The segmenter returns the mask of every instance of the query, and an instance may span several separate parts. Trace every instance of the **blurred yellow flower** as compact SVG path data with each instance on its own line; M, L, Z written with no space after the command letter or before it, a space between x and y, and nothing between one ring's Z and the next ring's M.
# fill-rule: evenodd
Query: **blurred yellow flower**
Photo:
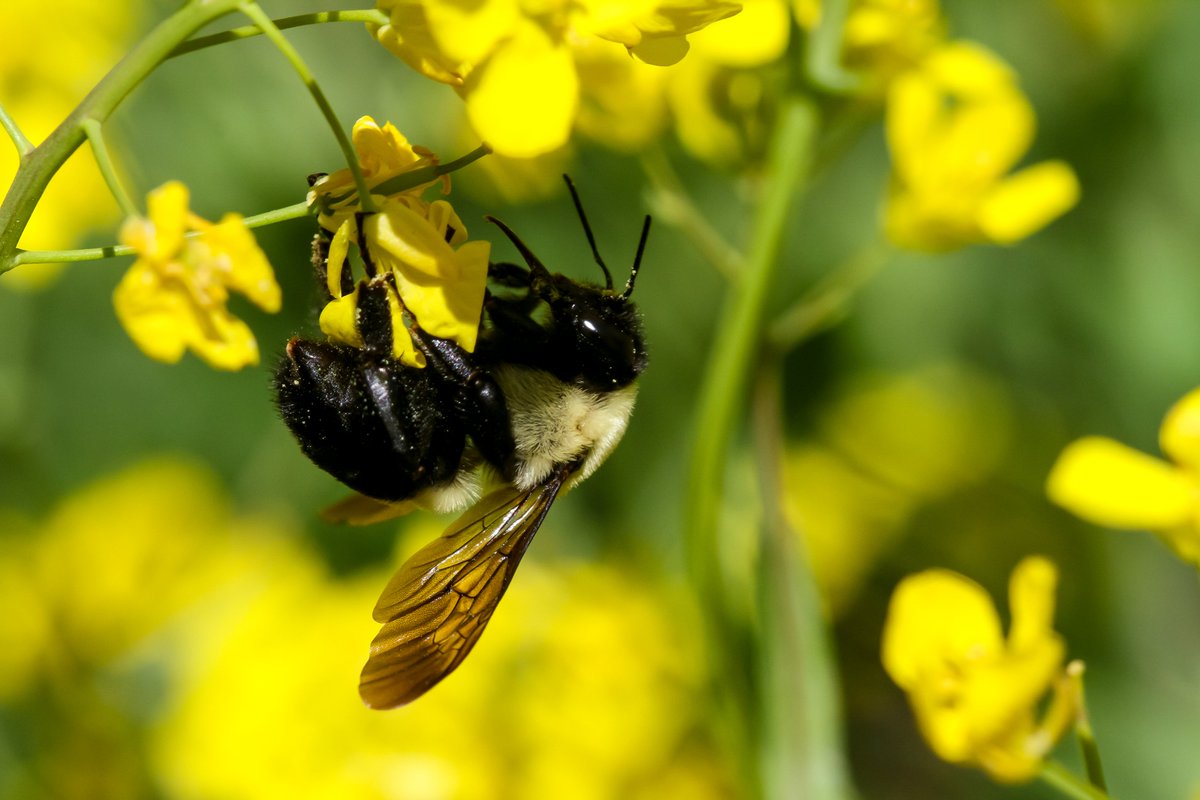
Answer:
M944 28L937 0L858 0L852 4L846 20L843 36L843 58L847 66L867 75L870 86L882 88L899 73L915 66L929 53L944 41Z
M466 102L468 116L475 130L500 154L530 158L557 149L567 142L579 103L579 80L572 52L577 42L597 37L622 46L645 63L663 66L678 62L688 51L687 36L714 22L736 14L741 6L728 0L655 0L635 3L618 0L591 0L581 3L547 2L533 5L510 0L492 0L466 5L448 0L379 0L378 7L390 15L389 24L368 27L379 42L428 77L455 86Z
M136 29L139 4L122 0L109 4L97 4L83 0L65 0L55 5L54 19L48 18L41 3L0 2L0 30L11 33L0 53L0 103L35 145L46 137L71 111L97 81L119 60L131 31ZM24 249L60 250L76 246L87 231L105 227L117 219L118 210L86 146L71 157L53 179L32 214L19 244ZM35 288L60 271L61 264L29 264L0 276L0 286ZM18 166L17 150L0 134L0 188L9 186Z
M1046 161L1007 175L1028 148L1034 132L1034 113L1008 66L982 48L966 42L952 42L936 49L915 68L896 77L887 92L886 132L895 170L886 206L885 227L890 240L903 247L927 251L944 251L979 242L1010 244L1030 235L1073 207L1080 191L1073 170L1061 161Z
M1160 429L1160 446L1171 462L1149 456L1111 439L1093 436L1080 439L1065 448L1052 469L1047 481L1047 491L1051 500L1083 518L1096 524L1120 528L1146 529L1156 533L1186 561L1200 568L1200 388L1184 396L1167 414Z
M188 211L188 190L181 182L169 182L148 195L148 218L129 218L121 229L120 242L135 249L139 257L115 289L113 298L117 316L137 345L150 357L166 362L177 362L189 348L214 368L233 370L257 363L259 355L256 341L248 326L229 312L226 306L231 288L269 312L279 311L281 294L268 261L238 214L229 213L217 224L210 223Z
M1016 782L1034 778L1044 758L1072 722L1078 708L1077 684L1063 670L1064 644L1052 628L1057 571L1052 563L1037 556L1024 559L1013 572L1009 589L1012 622L1007 640L1002 635L999 615L985 590L962 575L945 570L929 570L903 579L892 596L883 635L882 659L889 676L907 693L922 733L938 757L953 763L977 766L999 781ZM1036 718L1040 702L1051 691L1054 699L1040 721Z
M815 440L787 448L783 468L784 510L791 525L802 535L824 603L835 615L848 605L881 557L897 542L912 517L923 508L987 476L1006 449L1012 423L1004 392L990 380L955 365L932 365L907 374L861 377L818 419Z
M426 359L413 342L404 317L406 310L421 329L432 335L452 340L468 351L474 351L480 323L491 243L468 240L467 228L449 203L441 199L428 204L420 194L435 182L430 181L387 195L372 195L378 211L362 217L360 237L358 213L361 209L348 168L316 180L308 197L309 205L317 207L320 226L331 236L324 270L330 299L319 317L322 331L333 340L356 347L363 345L357 314L359 288L343 293L343 276L349 274L349 247L366 242L369 278L389 276L385 284L391 311L394 357L409 366L423 367ZM438 163L437 157L425 148L414 146L389 122L381 128L370 116L364 116L355 123L352 136L368 186L374 189L403 174ZM442 186L448 190L450 180L443 175Z
M385 713L368 710L356 699L355 682L373 625L369 615L382 575L333 583L312 565L294 561L219 624L226 633L209 651L190 652L180 670L192 676L175 711L165 718L156 738L156 766L173 795L236 798L395 798L399 800L524 797L618 798L668 796L654 792L683 785L696 800L724 796L721 769L699 727L697 697L704 675L692 618L672 600L608 567L558 565L551 571L529 562L470 660L442 685L413 705ZM703 779L681 782L678 772L694 768Z

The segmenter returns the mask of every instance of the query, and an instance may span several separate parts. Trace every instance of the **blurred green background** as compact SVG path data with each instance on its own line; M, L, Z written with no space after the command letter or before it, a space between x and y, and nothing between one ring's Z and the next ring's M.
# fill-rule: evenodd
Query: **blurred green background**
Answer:
M233 301L259 339L264 363L237 374L216 373L191 356L170 367L144 359L118 325L109 297L125 266L107 261L75 265L42 291L0 289L0 599L0 797L743 797L708 699L697 611L684 593L681 512L696 393L726 285L678 229L655 225L635 297L644 313L652 357L629 432L605 468L555 506L481 646L453 678L411 709L380 714L359 709L354 687L373 629L368 613L397 555L440 530L428 517L359 529L323 524L317 514L344 491L303 457L271 406L270 374L288 336L316 331L307 219L257 232L284 289L284 310L274 317ZM1004 608L1007 575L1024 554L1045 553L1061 568L1058 623L1072 657L1086 660L1090 708L1114 796L1184 799L1200 790L1200 595L1195 573L1150 536L1096 530L1048 504L1042 483L1059 450L1074 437L1097 432L1153 453L1163 413L1200 378L1200 101L1200 3L943 0L952 35L982 42L1014 66L1039 115L1032 159L1065 158L1079 174L1083 200L1066 216L1019 246L900 257L862 292L845 320L787 357L789 500L831 522L815 551L831 603L853 778L863 798L1054 797L1044 786L996 787L980 774L939 763L919 738L904 697L879 666L879 639L888 596L901 576L936 565L955 569L983 583ZM338 149L300 83L266 41L253 39L167 62L116 114L107 129L137 196L173 177L191 186L195 211L212 220L228 209L250 214L298 202L308 173L338 168ZM448 158L472 148L456 95L410 71L351 23L289 30L346 125L368 113ZM876 233L889 162L878 122L815 184L796 212L777 296L778 309ZM584 280L598 277L565 192L524 204L505 200L476 169L455 176L453 202L474 236L492 237L481 216L500 216L554 269ZM568 164L607 260L619 274L631 260L649 191L638 160L579 140ZM668 137L662 145L698 205L732 242L744 241L751 222L744 179L694 161ZM173 5L129 2L125 11L142 31ZM273 16L355 4L262 3ZM79 244L110 244L114 234L100 229ZM1084 22L1102 11L1117 21L1107 28Z

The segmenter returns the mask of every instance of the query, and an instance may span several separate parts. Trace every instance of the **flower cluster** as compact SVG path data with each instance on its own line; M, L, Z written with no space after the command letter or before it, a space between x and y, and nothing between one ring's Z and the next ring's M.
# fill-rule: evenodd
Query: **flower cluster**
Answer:
M1160 445L1170 462L1147 455L1109 438L1090 435L1073 443L1062 452L1048 478L1046 490L1053 501L1083 518L1100 525L1129 529L1143 529L1155 532L1185 561L1200 568L1200 388L1186 395L1169 410L1160 429Z
M1023 560L1013 572L1009 588L1012 623L1007 638L1003 637L998 613L985 589L961 575L945 570L930 570L905 578L893 593L883 634L883 663L889 675L908 695L922 733L936 754L948 762L979 766L999 781L1016 782L1034 778L1044 758L1074 720L1079 707L1078 670L1063 669L1064 645L1052 628L1057 574L1054 565L1039 556ZM1039 721L1036 709L1049 692L1054 695L1048 709Z
M239 215L229 213L218 223L209 223L188 210L189 190L181 182L171 182L148 194L148 218L133 217L122 226L120 240L139 256L113 293L117 316L137 345L151 358L170 363L178 361L189 348L215 368L233 370L257 363L259 355L256 341L248 326L226 308L230 290L239 292L266 311L274 313L281 307L281 292L268 262Z
M359 247L367 280L385 281L391 309L394 357L407 365L424 367L425 357L416 347L409 332L410 321L431 335L452 340L469 352L475 349L486 283L490 244L485 241L468 241L467 228L447 201L426 202L420 195L436 181L404 180L417 170L437 165L437 158L425 148L414 146L390 123L381 127L369 116L355 122L352 137L376 211L364 214L348 168L317 179L309 195L309 204L317 209L322 232L329 237L328 251L323 264L330 301L321 312L320 327L332 340L359 347L364 344L357 323L357 304L360 287L346 277L351 274L349 256L352 245ZM448 189L448 177L441 178L442 185ZM389 190L389 184L400 185L401 189Z
M579 78L575 64L575 50L599 39L628 51L646 64L662 65L677 63L688 51L687 35L738 12L740 5L729 0L678 0L637 3L598 0L582 3L556 2L533 4L509 0L488 0L470 5L444 0L379 0L378 7L390 16L388 24L370 28L381 43L424 75L455 87L466 101L467 113L474 128L499 154L530 158L553 150L566 144L579 106Z

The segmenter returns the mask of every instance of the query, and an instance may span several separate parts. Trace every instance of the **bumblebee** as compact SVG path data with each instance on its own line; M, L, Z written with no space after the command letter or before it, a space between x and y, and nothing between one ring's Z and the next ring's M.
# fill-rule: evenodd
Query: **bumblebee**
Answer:
M517 248L525 263L490 263L479 338L473 354L452 341L432 336L406 318L406 326L427 365L420 369L394 360L391 303L397 289L389 275L370 274L359 283L356 321L363 347L292 337L274 379L280 414L311 461L360 494L330 509L333 518L353 522L381 521L420 506L441 512L467 509L441 536L410 557L386 586L373 612L382 628L372 643L358 688L366 705L389 709L413 701L455 670L476 643L555 498L590 475L620 441L635 403L636 381L648 363L640 314L630 299L647 240L651 218L645 219L630 275L622 291L615 289L573 185L566 179L593 256L606 278L603 288L550 272L505 223L487 216ZM313 257L320 267L328 252L318 239ZM478 500L485 477L497 487Z

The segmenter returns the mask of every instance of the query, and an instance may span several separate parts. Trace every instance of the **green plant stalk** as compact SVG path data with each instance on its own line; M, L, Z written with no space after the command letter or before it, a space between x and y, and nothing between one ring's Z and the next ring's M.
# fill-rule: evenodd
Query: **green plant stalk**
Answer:
M138 215L138 210L116 173L116 170L104 141L101 122L93 118L86 118L80 123L91 146L96 163L111 193L116 200L123 214L127 217Z
M1109 800L1109 796L1106 792L1084 782L1056 761L1048 761L1043 764L1038 776L1041 781L1054 788L1066 797L1076 800Z
M1074 729L1080 748L1088 780L1091 785L1103 792L1108 791L1098 744L1094 734L1087 709L1083 678L1083 662L1075 661L1068 668L1069 674L1074 674L1077 680L1077 689L1079 696L1078 709ZM1077 671L1071 673L1072 668Z
M849 11L849 0L822 0L820 18L817 28L808 35L803 65L807 79L814 87L836 95L850 94L861 86L861 77L842 66L842 52L845 24Z
M738 606L727 597L727 575L738 572L723 565L719 525L726 467L745 400L751 367L762 338L767 297L773 283L793 201L810 168L810 156L817 128L817 114L810 101L796 96L786 101L778 118L764 174L768 176L757 217L745 268L715 326L717 337L702 384L688 478L687 504L684 514L685 543L691 577L711 629L718 683L734 694L729 705L741 712L746 733L758 735L760 699L753 683L757 669L742 663L738 645L748 644L747 658L755 660L754 640L749 637L750 621L735 618L730 610ZM758 743L748 744L751 754Z
M389 22L388 15L376 9L316 12L271 20L274 26L280 30L316 24L335 22L351 22L372 23L383 25ZM236 28L218 33L192 39L180 45L173 50L169 57L175 57L217 45L262 35L264 31L255 24Z
M314 76L296 50L256 2L241 2L238 9L254 22L290 63L307 88L334 134L353 177L359 193L359 201L362 211L369 213L377 211L359 164L357 154L348 135L343 128L326 96Z
M84 119L106 120L123 99L181 43L205 25L237 9L240 0L193 0L158 25L127 54L41 144L26 153L0 208L0 275L15 266L18 243L33 210L52 177L86 138L82 124Z
M22 159L35 148L25 135L16 121L0 103L0 124L4 129L18 152L18 156Z
M759 641L763 732L759 763L766 795L775 798L846 798L853 794L842 749L841 696L830 635L821 612L821 601L799 533L790 524L781 505L784 488L781 475L783 430L781 356L765 355L759 369L754 394L753 415L758 472L766 505L757 573L761 632Z

